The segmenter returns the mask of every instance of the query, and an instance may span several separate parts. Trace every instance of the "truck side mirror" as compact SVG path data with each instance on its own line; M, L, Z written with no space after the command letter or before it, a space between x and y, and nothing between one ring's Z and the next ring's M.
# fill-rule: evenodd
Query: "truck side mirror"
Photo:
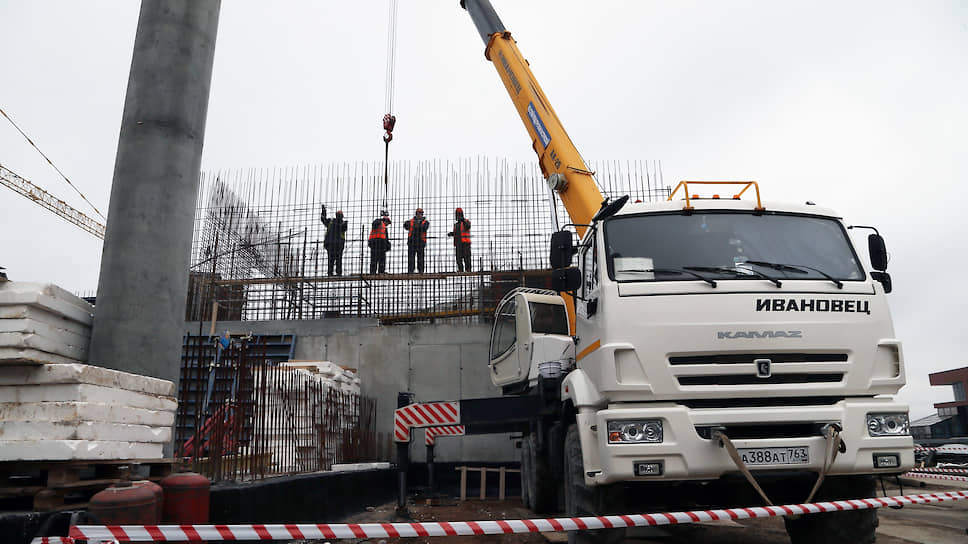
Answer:
M886 272L881 271L879 272L872 272L871 275L872 278L882 283L883 288L885 293L892 293L892 280L890 274Z
M552 269L560 269L570 267L573 257L576 252L576 248L573 242L572 233L566 230L562 230L552 234L551 240L550 263Z
M581 285L581 276L580 272L577 268L571 267L569 268L557 268L552 271L551 282L552 289L559 292L576 291Z
M876 233L869 235L868 240L870 258L872 267L878 271L885 271L888 264L888 258L885 243L883 237Z

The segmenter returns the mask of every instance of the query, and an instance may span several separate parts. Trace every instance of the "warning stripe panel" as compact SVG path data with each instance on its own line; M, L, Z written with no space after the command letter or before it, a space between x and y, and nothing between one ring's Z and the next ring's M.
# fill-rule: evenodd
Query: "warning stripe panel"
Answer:
M447 402L417 403L409 405L396 409L394 413L394 440L398 442L408 442L410 438L410 429L423 427L460 424L460 415L459 402L451 401Z
M425 431L425 443L427 446L431 446L435 444L435 440L437 436L458 436L465 435L465 427L462 425L453 425L449 426L426 427Z
M189 533L208 541L285 539L300 534L307 538L370 538L521 533L616 527L683 524L720 519L741 519L863 509L910 504L924 504L968 499L968 490L950 492L766 507L593 517L453 522L339 524L236 525L154 526L91 526L75 526L70 529L71 538L95 541L116 539L123 542L160 542L184 540ZM35 538L31 544L73 544L71 539ZM156 538L159 533L165 538Z

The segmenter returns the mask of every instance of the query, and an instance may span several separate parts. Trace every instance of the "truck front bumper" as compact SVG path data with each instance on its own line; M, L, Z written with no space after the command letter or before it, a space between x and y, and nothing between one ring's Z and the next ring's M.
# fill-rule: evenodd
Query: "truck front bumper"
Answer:
M894 474L908 471L914 464L913 439L910 435L871 437L867 428L867 413L908 413L908 406L889 399L864 398L843 400L831 405L811 406L781 406L699 409L671 403L613 405L604 410L578 413L578 421L586 467L586 482L591 485L628 481L710 480L740 472L727 452L717 441L700 436L697 427L754 427L760 425L779 429L805 424L839 423L842 428L841 436L845 450L838 455L828 474L835 475L866 474ZM826 439L818 434L780 438L732 439L737 449L807 447L810 462L801 464L749 465L752 473L784 471L821 472L826 457ZM637 444L609 444L607 434L609 420L659 419L663 425L663 441L659 443ZM874 468L874 456L896 454L900 464L889 468ZM644 463L661 466L660 475L636 476L635 465Z

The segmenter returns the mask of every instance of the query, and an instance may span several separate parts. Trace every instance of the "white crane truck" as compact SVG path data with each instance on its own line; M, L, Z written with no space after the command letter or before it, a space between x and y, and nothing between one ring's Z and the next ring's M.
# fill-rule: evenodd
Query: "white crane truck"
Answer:
M762 201L755 182L743 182L724 196L699 197L700 191L730 189L721 182L682 182L664 203L627 203L627 196L607 204L516 45L487 0L462 0L532 140L546 179L565 205L580 241L567 229L552 235L551 254L555 292L521 288L507 295L496 309L490 345L490 376L507 398L539 397L522 438L522 492L528 506L541 513L563 507L570 516L623 513L694 504L730 506L872 496L877 475L896 475L914 466L913 441L909 431L908 406L892 399L905 382L901 343L895 336L885 294L892 290L883 238L874 229L865 252L858 252L839 214L808 202L801 205ZM786 525L793 542L873 543L876 509L787 518ZM620 539L621 531L571 532L569 540L597 542Z

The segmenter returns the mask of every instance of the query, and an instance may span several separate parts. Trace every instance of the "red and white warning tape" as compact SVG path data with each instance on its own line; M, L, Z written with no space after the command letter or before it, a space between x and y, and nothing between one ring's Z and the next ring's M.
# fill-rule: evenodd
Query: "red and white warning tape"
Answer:
M431 403L420 403L412 404L396 409L394 413L394 440L398 442L410 442L410 428L460 424L460 402L433 402Z
M968 491L951 492L778 506L665 513L569 518L450 522L338 524L213 525L174 526L75 526L70 528L70 536L75 539L113 539L119 542L135 542L261 540L364 538L414 537L525 533L682 524L707 521L730 520L867 509L908 504L924 504L968 499Z
M954 445L948 445L950 446L930 447L914 447L914 451L931 451L954 452L961 452L963 451L968 452L968 446Z
M903 476L908 477L913 477L934 479L954 481L968 482L968 477L962 476L947 475L930 473L924 473L917 471L910 471Z
M460 436L465 435L465 426L461 425L450 425L446 426L427 427L425 430L425 445L430 446L435 445L435 438L438 436Z
M910 472L922 472L945 473L968 473L968 469L952 468L946 468L926 467L924 468L915 468Z

